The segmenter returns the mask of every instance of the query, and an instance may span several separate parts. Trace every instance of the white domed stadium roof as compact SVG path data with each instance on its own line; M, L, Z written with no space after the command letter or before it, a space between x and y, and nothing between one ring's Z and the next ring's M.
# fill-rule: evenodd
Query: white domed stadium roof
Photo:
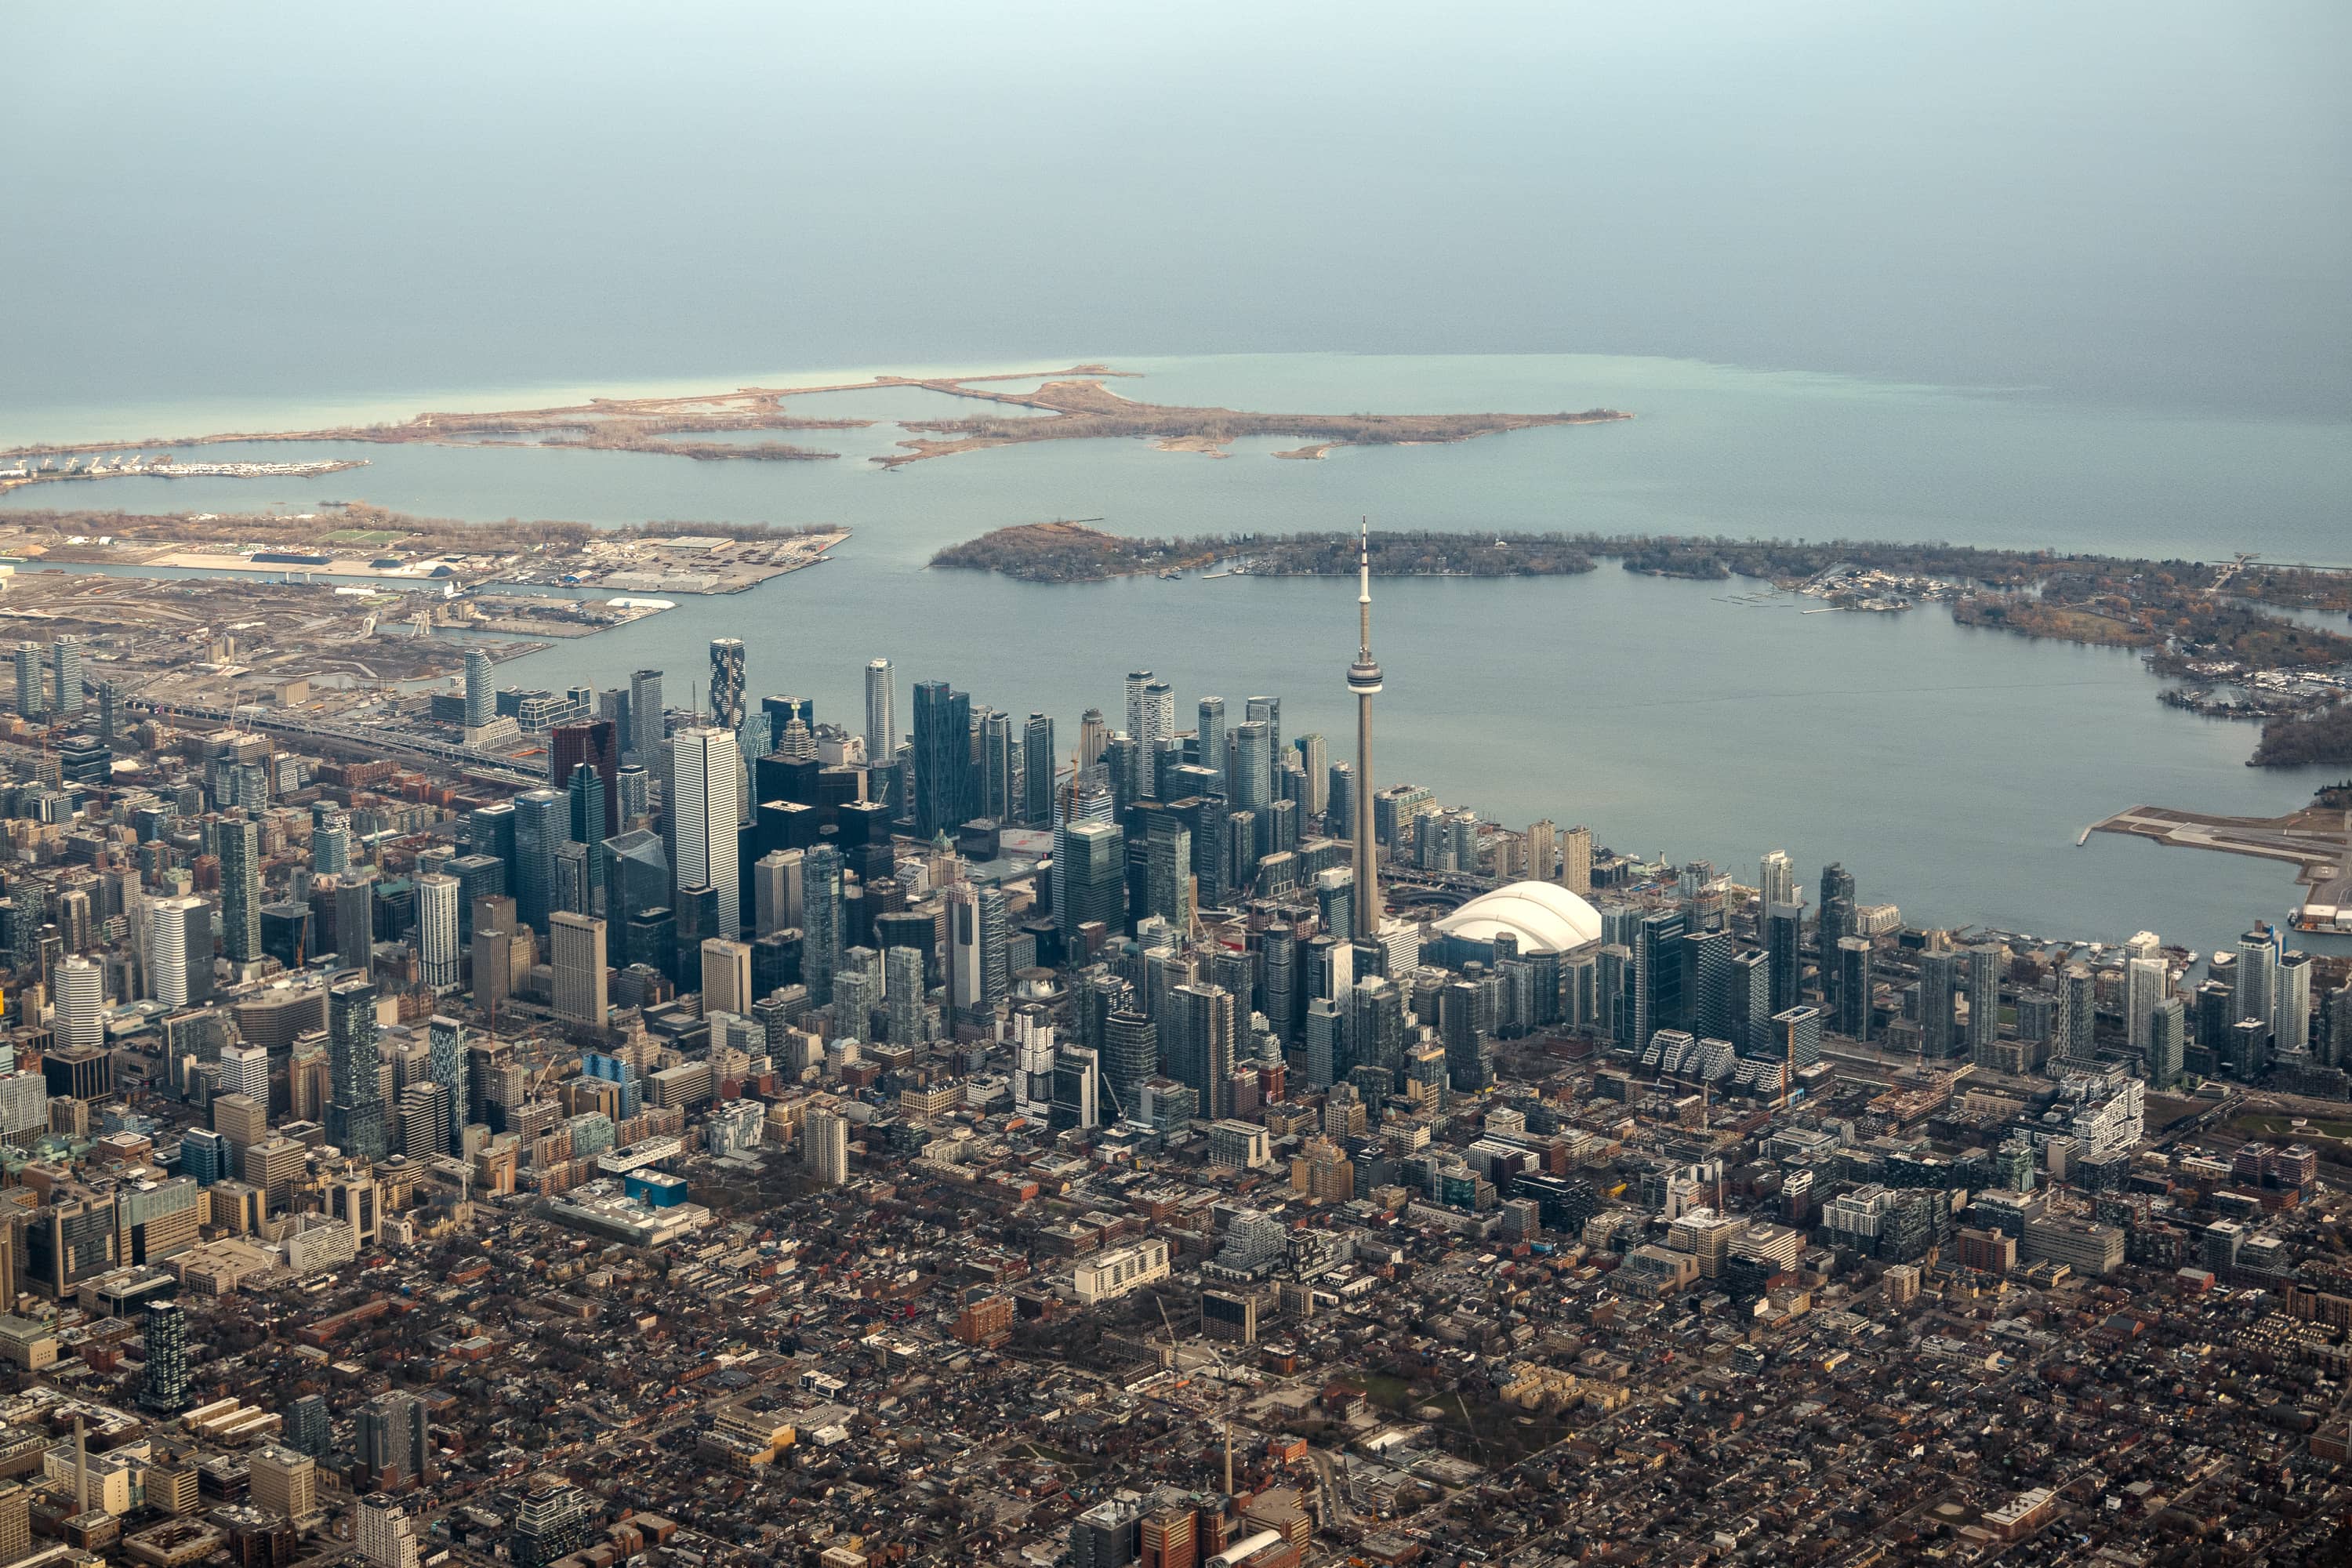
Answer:
M1520 952L1561 952L1599 940L1602 929L1599 914L1587 900L1554 883L1526 879L1479 896L1434 923L1436 931L1472 942L1491 942L1498 932L1508 931L1517 938Z

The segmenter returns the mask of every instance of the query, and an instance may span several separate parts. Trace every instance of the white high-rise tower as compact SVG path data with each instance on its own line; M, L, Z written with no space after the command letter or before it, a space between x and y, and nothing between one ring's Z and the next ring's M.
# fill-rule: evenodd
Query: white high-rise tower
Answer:
M869 763L878 767L889 765L897 757L898 739L895 720L895 693L893 667L887 658L870 659L866 670L866 749Z
M415 881L420 968L424 984L436 990L453 990L460 981L459 931L459 880L455 877L435 873L419 878Z
M1143 732L1146 723L1146 693L1155 678L1150 670L1136 670L1129 673L1126 679L1127 733L1141 747L1145 745Z
M740 755L735 735L731 730L703 726L678 731L672 738L672 815L676 847L675 877L679 889L708 885L718 893L719 934L732 940L740 934L738 859Z
M53 970L54 1039L58 1047L101 1047L105 1044L103 971L84 956L73 955L63 958Z
M495 713L494 677L492 660L487 652L478 647L466 651L464 658L464 725L468 728L479 728L489 724Z

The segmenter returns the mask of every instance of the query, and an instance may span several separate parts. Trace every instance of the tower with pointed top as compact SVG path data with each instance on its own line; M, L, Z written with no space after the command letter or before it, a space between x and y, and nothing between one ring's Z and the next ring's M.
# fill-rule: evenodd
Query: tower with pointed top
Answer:
M1371 752L1372 698L1382 689L1382 671L1373 658L1370 643L1369 536L1368 519L1360 524L1360 650L1348 673L1348 685L1357 699L1358 721L1356 771L1354 784L1354 934L1370 937L1378 934L1384 912L1379 892L1373 837L1373 779Z

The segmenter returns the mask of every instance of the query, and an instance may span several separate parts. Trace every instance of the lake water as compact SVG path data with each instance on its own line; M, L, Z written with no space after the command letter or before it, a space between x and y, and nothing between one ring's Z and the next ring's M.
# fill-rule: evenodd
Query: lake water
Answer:
M311 510L320 498L360 499L423 515L845 523L855 531L828 563L502 667L501 679L555 686L665 668L673 701L705 677L709 637L747 640L751 691L810 695L821 718L859 725L864 661L892 658L904 716L914 680L940 677L1013 714L1051 712L1065 752L1087 705L1119 719L1125 671L1148 667L1175 684L1181 717L1200 695L1281 695L1285 737L1319 729L1343 756L1352 716L1341 678L1355 641L1352 585L1327 580L1194 579L1046 586L926 568L937 548L1013 521L1094 517L1117 532L1166 534L1376 526L1920 539L2137 552L2337 560L2352 448L2325 423L2112 408L2028 395L1612 357L1286 355L1110 361L1147 374L1118 389L1154 401L1291 411L1541 411L1605 404L1635 411L1633 423L1532 430L1450 446L1340 450L1319 463L1272 460L1293 438L1238 442L1225 459L1156 452L1141 442L1049 443L967 454L885 472L865 460L906 436L893 425L784 437L845 455L824 463L724 463L596 451L354 446L372 466L309 480L99 480L12 491L0 507ZM1867 901L1895 900L1911 919L2116 941L2143 927L2204 951L2294 904L2289 875L2262 863L2079 833L2091 822L2137 802L2267 815L2303 804L2323 773L2247 770L2255 729L2165 710L2137 657L1958 627L1936 607L1888 617L1730 605L1726 586L1648 580L1608 565L1586 577L1494 582L1390 580L1376 585L1375 646L1389 673L1376 719L1379 782L1414 781L1506 824L1589 822L1601 843L1750 872L1763 849L1790 849L1809 886L1824 861L1843 859ZM142 431L313 425L319 411L284 405L137 411ZM929 416L898 400L824 399L825 415ZM572 388L439 399L442 408L552 401ZM260 446L203 454L309 458L345 447ZM694 384L789 384L824 377L769 372Z

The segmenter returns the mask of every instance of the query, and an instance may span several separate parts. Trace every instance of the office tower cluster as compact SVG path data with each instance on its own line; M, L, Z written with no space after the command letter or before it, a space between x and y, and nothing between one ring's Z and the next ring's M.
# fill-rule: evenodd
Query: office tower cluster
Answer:
M2352 991L2319 985L2316 964L2266 925L2210 959L2202 984L2189 984L2193 958L2142 931L2119 946L2038 942L2000 933L1910 927L1893 905L1862 901L1853 876L1838 862L1822 868L1809 898L1785 852L1762 856L1753 887L1738 887L1708 865L1644 868L1605 862L1596 900L1601 936L1578 990L1590 995L1593 1032L1641 1068L1720 1091L1800 1095L1833 1080L1836 1057L1920 1070L1970 1068L1992 1081L2102 1080L2119 1073L2153 1089L2173 1089L2194 1079L2259 1079L2326 1097L2351 1090L2344 1048L2352 1043ZM1528 829L1530 841L1557 837L1548 824Z

